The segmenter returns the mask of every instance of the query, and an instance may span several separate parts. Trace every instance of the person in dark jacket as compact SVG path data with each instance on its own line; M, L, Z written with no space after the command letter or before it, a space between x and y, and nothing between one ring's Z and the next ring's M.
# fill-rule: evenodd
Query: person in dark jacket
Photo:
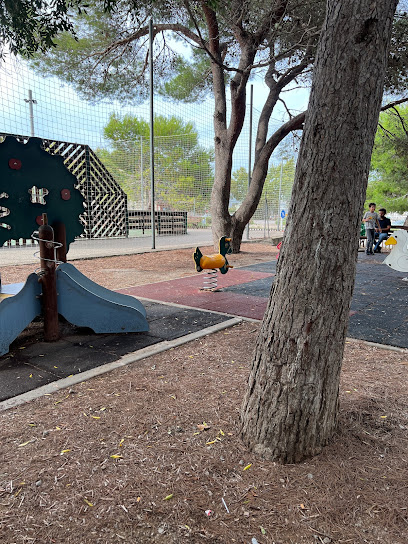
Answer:
M381 253L381 243L388 238L391 227L391 222L389 218L385 217L386 213L386 209L382 208L379 211L379 218L378 220L381 228L381 232L377 228L375 235L378 240L374 247L374 253Z

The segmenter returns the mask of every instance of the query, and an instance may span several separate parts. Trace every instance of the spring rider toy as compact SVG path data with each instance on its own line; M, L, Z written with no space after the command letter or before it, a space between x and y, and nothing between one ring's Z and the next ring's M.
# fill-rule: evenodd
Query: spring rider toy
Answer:
M58 339L58 313L76 326L88 327L97 333L140 332L148 330L145 307L134 297L113 292L95 283L78 271L72 264L66 263L66 254L72 241L84 231L78 216L85 211L85 200L76 186L76 178L65 166L62 156L50 154L42 148L42 140L34 137L24 141L13 137L7 137L0 145L0 178L2 182L0 196L0 248L8 240L31 237L40 244L40 271L29 275L25 283L0 286L0 355L7 353L10 344L31 321L42 313L44 317L44 339L51 342Z
M200 273L203 269L207 271L206 279L204 279L204 284L201 290L208 291L216 291L218 287L217 268L219 269L222 274L226 274L229 268L233 268L233 266L229 265L226 255L231 253L231 239L224 236L219 239L219 254L203 255L199 248L197 246L195 253L193 254L193 258L196 264L196 271Z
M395 232L384 242L386 246L394 246L390 253L386 258L383 263L395 270L403 272L408 272L408 231L400 229L396 232Z

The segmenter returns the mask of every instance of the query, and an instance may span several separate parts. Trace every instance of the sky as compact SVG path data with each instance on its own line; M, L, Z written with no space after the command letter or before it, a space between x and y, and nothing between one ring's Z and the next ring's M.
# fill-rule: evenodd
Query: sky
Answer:
M129 113L149 120L149 103L136 106L123 106L118 102L101 102L93 105L81 99L70 86L54 77L43 77L38 75L24 63L14 61L8 56L6 61L0 67L0 84L2 91L0 95L0 131L17 134L30 135L30 111L28 101L28 92L31 88L33 98L36 102L32 104L35 136L90 145L94 149L101 146L108 147L108 143L103 138L103 128L107 123L112 112L122 114ZM211 99L200 103L179 105L154 97L155 112L162 115L174 115L182 118L186 121L193 121L199 134L200 142L206 146L211 146L213 141L213 104ZM267 87L259 76L252 80L253 90L254 122L259 114L267 94ZM285 99L287 105L297 113L307 108L308 90L298 89L286 94ZM234 167L248 167L248 130L244 130L237 149ZM283 105L280 105L271 122L270 133L279 126L286 114ZM249 87L246 106L249 112Z

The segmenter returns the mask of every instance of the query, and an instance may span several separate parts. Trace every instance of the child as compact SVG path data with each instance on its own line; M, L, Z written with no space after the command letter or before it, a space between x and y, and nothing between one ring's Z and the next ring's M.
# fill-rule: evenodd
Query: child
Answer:
M375 240L375 229L377 224L378 232L382 232L379 222L379 216L375 211L376 207L376 203L369 203L369 211L365 213L362 221L365 223L367 239L366 254L369 255L374 255L373 247Z

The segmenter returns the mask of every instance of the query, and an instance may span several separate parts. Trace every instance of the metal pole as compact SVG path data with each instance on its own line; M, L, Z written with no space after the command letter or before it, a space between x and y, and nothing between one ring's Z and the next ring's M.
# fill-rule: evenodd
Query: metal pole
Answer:
M252 134L253 112L253 86L251 83L250 90L250 114L249 135L249 139L248 162L248 190L251 182L252 153ZM246 238L248 241L250 236L249 233L249 223L248 221L246 232Z
M152 249L155 249L155 194L154 171L154 118L153 95L153 22L150 18L149 25L149 56L150 78L150 165L151 187L151 214L152 236Z
M264 213L264 238L266 238L266 221L267 207L267 203L266 196L265 196Z
M144 136L140 135L140 170L141 190L141 205L143 211L144 209L144 189L143 168L143 137Z
M265 196L266 214L267 233L268 239L270 234L269 221L269 209L267 197Z
M150 82L150 169L151 191L151 199L152 227L152 249L156 249L156 232L155 227L154 204L154 120L153 97L153 20L150 18L149 25L149 52Z
M279 205L278 209L279 219L279 230L282 230L282 226L281 207L281 188L282 182L283 166L283 162L281 162L280 182L279 187Z
M37 104L37 101L33 99L32 94L32 89L28 90L28 99L24 99L25 102L29 104L30 124L30 134L33 138L34 134L34 123L33 104Z

